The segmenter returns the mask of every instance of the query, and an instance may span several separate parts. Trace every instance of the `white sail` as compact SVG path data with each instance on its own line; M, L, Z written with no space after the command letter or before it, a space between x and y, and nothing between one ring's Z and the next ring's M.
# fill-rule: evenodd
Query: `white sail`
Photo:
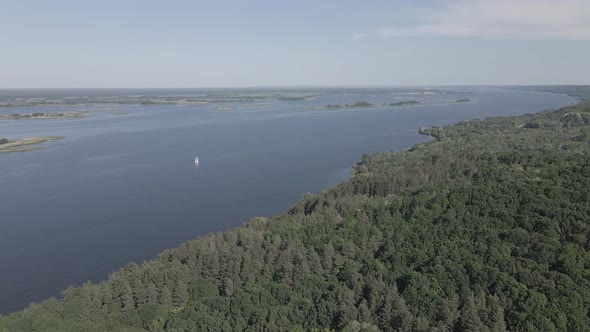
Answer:
M199 163L198 155L197 157L196 155L195 161L194 161L197 166Z

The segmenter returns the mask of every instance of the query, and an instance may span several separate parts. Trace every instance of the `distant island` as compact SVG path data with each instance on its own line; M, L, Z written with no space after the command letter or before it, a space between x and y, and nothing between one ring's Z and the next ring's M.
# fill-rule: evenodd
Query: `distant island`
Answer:
M331 108L329 109L338 108L351 108L366 107L364 108L371 107L378 107L403 106L420 104L420 101L412 100L407 101L391 102L390 103L376 104L365 101L357 101L352 104L330 104L325 106L325 108Z
M454 102L460 103L468 102L472 101L468 98L463 98L462 99L458 99Z
M45 119L68 118L79 118L84 116L83 112L74 111L70 112L50 113L39 112L29 113L22 113L4 114L0 115L0 120L5 119L11 120L28 119Z
M10 140L6 138L0 138L0 153L7 152L20 152L32 150L41 148L38 145L46 142L56 140L63 139L63 137L55 136L43 136L45 137L25 138L13 140Z
M320 94L316 93L294 93L274 92L270 93L222 92L208 91L204 93L201 91L195 91L187 95L156 95L152 94L144 95L123 95L101 96L75 96L29 97L25 98L21 97L10 97L0 98L0 107L20 107L43 106L79 106L102 105L177 105L218 103L231 102L250 102L262 100L276 99L283 101L292 101L303 100Z
M305 96L281 96L277 98L283 101L298 101L307 99L307 97Z
M58 106L94 106L99 105L108 106L135 105L191 105L236 102L254 102L264 100L274 100L286 102L304 100L318 96L336 94L339 98L343 94L364 94L368 92L373 93L394 95L398 98L410 98L414 95L464 94L470 92L425 88L426 89L392 88L373 89L357 88L338 88L312 89L302 88L295 91L281 89L277 88L266 91L258 89L182 89L178 90L152 89L114 91L106 90L65 90L61 92L49 92L36 96L26 96L19 94L0 96L0 108L5 107ZM391 106L403 106L408 104L393 102Z
M420 102L415 100L410 100L408 101L404 101L394 102L387 104L390 106L400 106L411 105L420 104Z

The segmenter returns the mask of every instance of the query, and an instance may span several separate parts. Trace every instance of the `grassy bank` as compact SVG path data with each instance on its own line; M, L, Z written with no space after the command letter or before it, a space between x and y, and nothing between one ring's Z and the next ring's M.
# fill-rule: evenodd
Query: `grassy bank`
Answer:
M44 136L46 137L25 138L14 140L6 140L9 141L3 144L0 144L0 153L7 152L20 152L32 150L41 148L39 145L46 142L56 140L63 139L63 137L55 136Z

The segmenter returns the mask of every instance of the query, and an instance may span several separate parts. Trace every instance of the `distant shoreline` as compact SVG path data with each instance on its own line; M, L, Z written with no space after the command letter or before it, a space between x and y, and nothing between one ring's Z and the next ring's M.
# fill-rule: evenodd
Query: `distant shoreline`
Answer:
M0 120L16 120L37 119L52 119L75 118L80 118L85 116L85 113L78 111L69 111L71 112L49 113L38 112L28 113L0 114Z
M42 137L24 138L9 141L6 143L0 145L0 153L17 152L21 152L33 150L43 148L38 145L46 142L51 141L63 139L65 137L55 136L46 136Z

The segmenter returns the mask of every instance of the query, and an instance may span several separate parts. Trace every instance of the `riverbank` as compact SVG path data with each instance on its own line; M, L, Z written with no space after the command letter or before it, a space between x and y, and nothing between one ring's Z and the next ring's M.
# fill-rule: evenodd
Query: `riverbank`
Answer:
M63 139L63 137L57 136L47 136L43 137L25 138L13 140L8 140L8 142L0 145L0 153L15 152L21 152L33 150L42 148L40 144L50 141L58 140Z
M212 231L219 231L238 225L252 216L270 216L286 209L299 200L303 192L319 193L324 189L347 180L350 168L365 153L407 149L431 138L415 134L421 126L440 125L473 118L535 112L569 105L571 98L553 94L515 92L511 90L479 89L467 95L480 103L442 104L454 96L440 95L436 102L399 108L392 112L385 110L334 110L330 112L300 112L311 107L365 100L376 102L407 100L412 98L392 99L390 95L334 95L301 102L276 102L253 108L260 103L248 104L238 103L227 105L243 111L215 112L213 105L204 109L177 107L130 107L122 109L137 116L116 116L107 112L101 114L90 109L92 115L80 120L0 121L0 138L38 137L45 133L67 137L67 141L45 143L44 150L0 155L4 201L3 217L6 231L0 234L0 241L6 249L0 259L5 271L0 277L0 314L6 314L24 308L28 303L59 295L58 290L90 280L96 282L130 261L140 262L151 259L161 250ZM143 177L173 204L174 208L154 203L155 193L137 186ZM6 113L57 112L75 110L37 107L11 111ZM36 220L43 220L49 212L54 222L46 229L32 226ZM30 266L44 266L43 273L33 273L21 264L26 260ZM195 172L192 162L195 153L206 162ZM114 225L104 222L118 219L121 230L113 232ZM114 192L129 192L135 197L123 199ZM85 207L72 214L71 201ZM60 195L46 196L56 188L60 188ZM22 196L36 209L26 209ZM64 245L76 250L61 251ZM231 181L222 180L232 173ZM85 174L70 177L64 174ZM108 250L101 243L109 243Z
M247 330L256 324L278 330L342 329L360 323L382 330L412 326L417 330L432 330L442 326L456 331L470 322L476 322L474 330L517 330L524 325L533 330L587 330L590 289L583 263L588 256L588 225L582 221L590 209L588 200L590 177L587 160L590 138L585 134L590 126L570 114L588 114L590 109L581 104L554 111L508 117L493 117L422 129L438 138L403 151L365 155L349 180L315 195L309 194L286 211L268 218L253 218L245 226L203 236L161 253L157 258L139 265L132 263L110 275L109 281L67 289L60 300L52 299L0 320L0 329L31 330L39 326L57 330Z
M76 118L80 118L85 116L85 112L75 111L70 112L50 113L37 112L33 113L24 113L4 114L0 114L0 120L12 120L35 119L53 119Z

